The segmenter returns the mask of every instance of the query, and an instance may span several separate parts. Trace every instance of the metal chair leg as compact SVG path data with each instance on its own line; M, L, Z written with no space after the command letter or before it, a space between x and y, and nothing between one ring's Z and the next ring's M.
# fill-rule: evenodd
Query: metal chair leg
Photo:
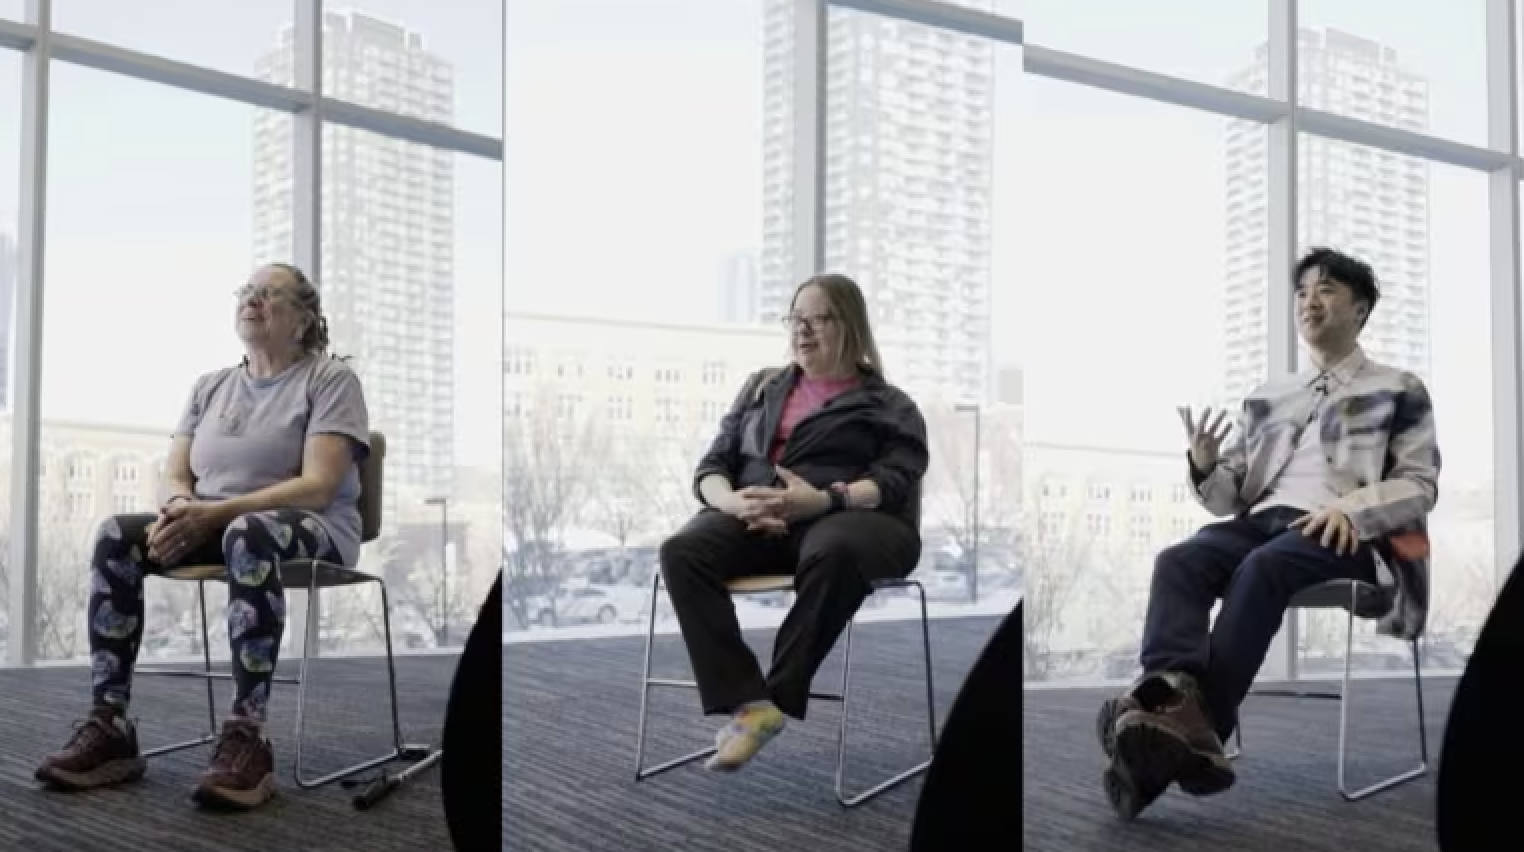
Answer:
M1339 792L1346 802L1356 802L1424 776L1428 772L1427 741L1423 705L1420 659L1418 644L1415 640L1410 643L1412 653L1419 733L1420 751L1420 762L1416 767L1354 791L1348 789L1346 781L1346 737L1350 684L1350 655L1347 648L1341 705L1340 737L1337 774ZM1349 637L1352 646L1352 616Z
M651 687L656 685L690 688L697 688L694 682L665 679L652 679L651 674L657 608L661 586L661 575L658 569L653 576L650 611L644 656L640 705L637 726L637 738L635 762L635 781L639 782L656 775L684 766L713 755L718 750L715 745L665 762L646 769L643 762Z
M1415 639L1409 641L1413 667L1420 753L1420 762L1416 767L1354 791L1349 790L1346 776L1348 751L1349 709L1352 681L1352 652L1353 648L1354 604L1352 600L1347 623L1345 660L1340 692L1335 693L1294 690L1266 690L1253 693L1259 695L1333 699L1339 701L1339 738L1336 773L1337 787L1342 798L1348 802L1357 802L1424 776L1428 770L1426 721L1423 698L1419 641ZM1242 754L1241 721L1234 731L1238 747L1226 755L1231 761Z
M212 668L209 639L209 626L205 596L205 580L197 581L197 592L202 640L204 668L201 672L173 672L148 669L140 670L139 674L201 677L205 683L207 697L208 733L200 738L167 745L144 751L142 757L149 758L208 744L216 740L219 734L217 718L214 681L220 677Z
M311 643L304 640L300 673L298 681L293 777L300 789L314 789L396 761L412 761L432 763L437 760L438 751L427 744L404 744L402 735L399 712L393 648L389 617L389 602L384 582L379 578L372 579L380 587L392 722L392 749L386 753L350 766L313 778L303 775L303 750L305 719L305 703ZM314 615L312 606L308 606L304 629L309 639ZM313 599L312 592L315 588L318 571L314 568L309 589L309 601Z
M922 774L929 768L931 758L853 796L848 796L844 789L844 780L849 711L849 691L852 633L855 616L845 629L842 678L840 696L841 709L834 791L839 804L847 808L856 807ZM930 745L933 754L936 747L936 721L929 634L929 619L924 587L917 581L907 581L903 585L914 585L919 591L928 706Z

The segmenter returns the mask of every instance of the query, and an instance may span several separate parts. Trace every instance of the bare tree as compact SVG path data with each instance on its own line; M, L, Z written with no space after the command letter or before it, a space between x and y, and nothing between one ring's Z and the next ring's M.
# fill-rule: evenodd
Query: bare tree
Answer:
M90 538L99 520L70 516L65 494L40 494L41 502L38 523L38 590L36 615L37 645L39 658L53 660L72 659L85 653L87 649L85 630L88 619Z
M596 492L596 475L605 458L596 452L600 444L594 420L571 399L557 394L547 385L534 394L527 409L504 425L504 525L515 546L506 566L506 598L509 610L524 628L530 623L528 599L552 589L563 565L559 551L559 536L574 518L580 505Z
M978 600L978 567L972 555L985 550L985 545L993 545L1014 557L1021 547L1022 489L1022 442L1020 412L1015 407L997 406L975 412L933 403L925 407L931 462L924 485L924 512L927 522L946 532L963 556L959 563L966 573L970 598Z
M683 434L668 436L654 443L654 462L651 472L654 478L648 498L654 531L668 533L681 527L701 507L694 493L694 474L699 460L713 439L716 424L701 424Z
M615 537L621 547L627 546L631 538L649 528L653 519L648 505L652 484L650 453L650 436L643 435L633 441L627 435L608 435L602 446L606 449L597 472L597 487L590 490L588 527Z
M1091 562L1098 557L1097 548L1092 546L1093 535L1084 526L1080 513L1040 498L1031 503L1026 514L1022 582L1024 679L1029 680L1045 680L1057 666L1052 649L1054 637L1063 626L1065 616L1080 580L1092 567Z

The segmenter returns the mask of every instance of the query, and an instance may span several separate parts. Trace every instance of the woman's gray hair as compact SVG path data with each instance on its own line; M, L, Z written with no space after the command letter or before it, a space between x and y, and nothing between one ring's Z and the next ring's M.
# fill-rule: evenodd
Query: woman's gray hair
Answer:
M286 271L291 277L294 285L296 303L307 322L300 341L302 348L309 353L318 353L326 351L330 343L327 323L322 311L321 294L302 270L291 264L277 262L269 265Z

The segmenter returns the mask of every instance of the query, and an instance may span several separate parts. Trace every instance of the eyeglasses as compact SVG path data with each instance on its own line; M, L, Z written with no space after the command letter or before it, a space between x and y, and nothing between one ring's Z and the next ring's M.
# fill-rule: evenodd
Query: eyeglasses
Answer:
M786 329L793 330L797 328L803 328L813 331L835 320L834 314L818 314L816 315L788 315L781 318L780 322Z
M281 301L292 301L290 297L285 291L267 284L246 284L232 291L236 300L241 303L257 299L262 302Z

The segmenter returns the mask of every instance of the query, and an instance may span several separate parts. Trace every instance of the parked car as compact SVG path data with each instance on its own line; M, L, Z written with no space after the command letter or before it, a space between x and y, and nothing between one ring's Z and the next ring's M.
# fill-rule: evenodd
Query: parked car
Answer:
M556 590L554 597L538 596L529 600L531 622L541 627L593 624L611 624L638 620L645 606L645 595L637 587L585 585L568 588L564 587Z

